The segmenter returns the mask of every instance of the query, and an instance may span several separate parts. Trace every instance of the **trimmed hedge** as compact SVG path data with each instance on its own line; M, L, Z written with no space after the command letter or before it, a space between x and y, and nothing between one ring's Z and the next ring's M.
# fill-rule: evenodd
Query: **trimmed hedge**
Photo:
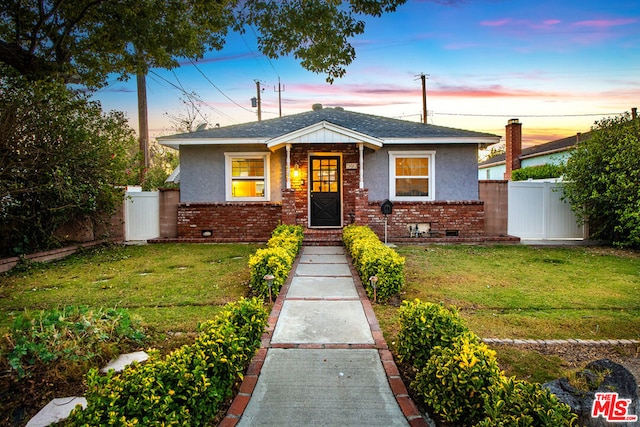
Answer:
M489 389L500 380L500 371L494 352L472 334L468 333L458 337L446 347L435 347L430 358L411 384L412 388L423 398L425 403L430 407L444 420L458 426L465 425L470 426L482 420L485 416L485 401Z
M540 426L547 427L555 427L572 426L577 415L572 413L569 406L561 403L550 391L539 384L502 377L500 381L491 388L486 399L485 406L486 417L474 427Z
M382 243L374 232L366 226L349 225L343 229L343 241L347 250L351 257L369 298L373 298L374 290L368 278L377 276L377 298L381 301L386 301L391 297L398 294L405 282L404 271L405 259L399 255L392 249Z
M398 335L398 351L400 360L412 364L419 373L410 386L426 405L430 407L439 418L456 426L474 426L478 427L515 426L571 427L577 417L570 409L538 384L506 378L499 369L495 355L464 323L455 309L447 310L441 305L421 302L417 299L412 302L404 302L400 310L400 331Z
M399 360L405 363L409 363L419 370L423 369L430 358L435 347L450 347L457 337L470 332L455 308L447 309L441 304L422 302L417 299L411 302L404 300L398 311L401 328L397 338L398 344L397 349Z
M558 178L562 176L566 167L561 164L546 164L540 165L526 167L512 171L512 181L524 181L530 179L539 179Z
M95 368L87 374L87 409L76 408L69 419L70 425L77 426L115 425L132 426L208 425L218 413L223 403L232 396L234 385L243 379L243 373L260 344L260 340L267 324L268 314L261 301L254 298L228 304L215 320L206 322L200 326L200 332L193 345L186 345L161 358L156 350L151 352L150 358L146 363L129 365L122 373L118 374L111 370L106 376L101 376Z
M269 294L269 289L263 277L269 273L275 277L272 286L272 296L276 298L282 286L286 281L295 259L302 245L304 234L302 226L280 225L272 232L272 236L267 243L267 248L259 249L249 258L250 276L250 286L256 295L259 295L264 298L268 298Z

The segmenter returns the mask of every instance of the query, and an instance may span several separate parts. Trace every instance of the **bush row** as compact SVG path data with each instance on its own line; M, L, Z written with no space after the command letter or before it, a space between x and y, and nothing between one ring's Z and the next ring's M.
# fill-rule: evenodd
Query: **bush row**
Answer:
M48 365L55 362L78 362L101 361L113 356L123 346L127 348L129 344L138 345L144 341L145 336L138 322L130 317L129 312L124 309L102 309L94 310L84 306L69 306L62 309L55 309L23 313L16 318L7 337L9 344L5 354L9 364L20 378L27 376L36 365Z
M80 426L114 425L133 426L208 425L220 410L221 404L232 396L234 385L242 379L244 371L260 344L260 340L266 326L268 314L261 301L254 298L228 304L216 318L201 325L194 344L181 347L163 358L155 351L150 351L150 359L144 364L131 364L119 375L111 371L106 375L100 375L94 368L87 376L87 409L75 408L67 425Z
M302 226L280 225L273 231L266 248L257 250L249 259L250 275L250 285L256 295L259 295L266 299L269 295L269 290L266 282L263 277L266 275L273 275L272 296L275 297L279 294L280 289L285 282L292 267L294 261L301 247L304 236L304 232Z
M377 277L376 292L378 300L385 301L397 294L404 284L404 269L405 259L399 255L392 249L382 243L374 232L366 226L349 225L343 229L343 241L348 252L352 258L355 267L370 299L374 296L374 289L369 279L373 276Z
M410 302L404 301L399 311L401 327L398 337L398 356L401 362L411 363L419 372L410 386L440 419L455 425L483 427L496 426L542 426L551 427L572 426L576 417L567 406L540 385L505 377L499 368L494 352L490 349L468 328L455 310L447 310L441 305L416 301Z

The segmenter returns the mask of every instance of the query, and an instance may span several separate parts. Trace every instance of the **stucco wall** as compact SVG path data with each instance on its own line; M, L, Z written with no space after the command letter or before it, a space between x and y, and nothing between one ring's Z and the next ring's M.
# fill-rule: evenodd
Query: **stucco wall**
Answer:
M369 201L379 201L389 198L389 151L418 151L422 150L429 151L435 151L435 200L457 201L462 200L478 200L477 145L453 144L449 145L398 145L386 146L377 151L365 150L364 161L364 179L365 187L369 189Z
M377 151L366 149L364 155L364 184L369 190L369 199L373 201L383 200L389 198L389 151L413 151L420 150L435 151L435 200L457 201L462 200L478 200L477 149L476 145L452 144L423 146L413 145L398 145L386 146ZM225 202L225 152L268 152L263 145L252 145L240 146L223 145L219 146L180 146L181 174L181 189L180 202L185 203L210 203ZM286 152L283 148L271 154L270 169L271 180L270 185L271 202L281 202L281 189L285 183L284 169Z
M225 152L269 152L264 145L231 145L203 146L180 146L181 176L180 181L180 202L185 203L208 203L225 202ZM270 202L281 202L281 188L284 183L284 148L270 155Z

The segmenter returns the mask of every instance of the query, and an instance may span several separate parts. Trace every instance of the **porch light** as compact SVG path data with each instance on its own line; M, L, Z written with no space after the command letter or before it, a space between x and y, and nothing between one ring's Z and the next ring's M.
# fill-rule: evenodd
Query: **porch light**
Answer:
M377 287L378 277L376 276L371 276L369 279L370 284L374 291L374 302L377 302Z
M292 174L294 178L299 178L300 174L300 168L298 163L297 162L294 166L293 170L293 174Z
M272 302L272 290L273 282L275 277L272 274L268 274L263 277L263 280L265 280L269 291L269 300L271 304Z

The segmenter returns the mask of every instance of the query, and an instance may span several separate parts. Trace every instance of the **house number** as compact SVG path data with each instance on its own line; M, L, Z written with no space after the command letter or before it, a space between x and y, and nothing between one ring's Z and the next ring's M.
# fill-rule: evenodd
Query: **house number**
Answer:
M346 163L346 169L349 170L354 170L358 169L358 163Z

